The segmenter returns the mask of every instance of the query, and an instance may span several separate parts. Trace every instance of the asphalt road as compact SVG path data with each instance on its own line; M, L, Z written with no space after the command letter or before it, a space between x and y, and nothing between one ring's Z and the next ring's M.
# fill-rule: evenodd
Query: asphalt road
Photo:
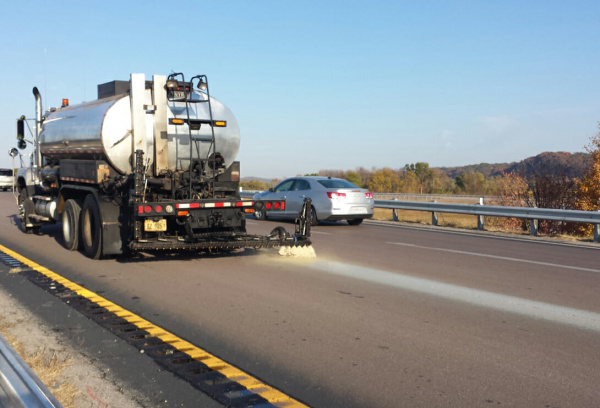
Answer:
M43 227L43 235L24 235L19 230L12 193L0 193L0 243L183 338L313 407L474 407L504 406L525 407L600 407L600 247L555 243L529 238L517 239L471 233L373 223L352 227L342 222L312 228L316 260L284 259L271 250L246 250L227 255L205 255L198 257L150 257L93 261L63 248L60 226ZM119 364L124 378L138 378L134 383L141 387L153 368L151 362L142 368ZM293 223L271 221L261 222L248 219L249 232L266 234L277 224L293 231ZM194 390L181 386L179 406L196 406ZM124 347L118 353L136 353L134 349Z

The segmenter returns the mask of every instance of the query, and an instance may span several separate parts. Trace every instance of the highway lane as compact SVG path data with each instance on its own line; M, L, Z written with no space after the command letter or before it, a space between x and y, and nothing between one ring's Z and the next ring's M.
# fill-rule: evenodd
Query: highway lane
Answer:
M518 240L372 224L353 227L340 223L314 227L313 239L318 258L312 261L279 258L273 251L241 251L228 256L176 257L150 257L134 260L114 259L96 262L61 248L60 228L44 228L44 236L27 236L17 230L11 193L0 194L0 242L39 263L204 348L314 407L483 406L597 406L600 396L597 385L600 379L600 317L598 249L551 244L529 239ZM293 223L259 222L248 219L250 231L265 233L280 223L292 231Z

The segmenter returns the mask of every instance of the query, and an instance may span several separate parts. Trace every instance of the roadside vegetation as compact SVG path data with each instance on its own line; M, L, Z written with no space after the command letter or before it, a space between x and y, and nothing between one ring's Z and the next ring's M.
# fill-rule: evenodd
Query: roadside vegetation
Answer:
M11 330L19 323L6 323L0 315L0 335L2 335L42 382L52 393L64 408L75 408L75 397L79 392L71 382L60 377L65 369L71 364L71 359L62 359L55 350L50 350L44 347L40 347L34 350L26 351L24 346L16 335L12 334Z
M594 211L600 210L600 131L586 147L586 153L546 152L517 163L483 164L449 168L431 168L427 162L409 163L400 168L358 168L354 170L322 170L311 175L338 177L348 180L360 187L364 187L375 193L405 193L492 196L496 205ZM549 235L564 235L585 237L592 234L592 226L543 220L539 222L538 233ZM486 228L517 231L529 231L529 220L497 218L485 219ZM440 224L467 228L476 227L475 217L446 214L440 214ZM240 182L244 190L265 190L277 184L280 180L265 181L254 179ZM399 216L409 222L431 222L429 213L398 211ZM375 218L391 219L391 210L377 210Z

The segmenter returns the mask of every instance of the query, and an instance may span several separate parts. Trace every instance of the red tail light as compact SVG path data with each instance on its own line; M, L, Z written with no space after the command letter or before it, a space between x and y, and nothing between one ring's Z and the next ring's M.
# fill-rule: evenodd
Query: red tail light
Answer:
M342 199L346 197L346 194L344 193L331 192L327 192L327 196L331 199Z
M369 192L365 193L365 198L370 199L374 198L373 197L373 193Z

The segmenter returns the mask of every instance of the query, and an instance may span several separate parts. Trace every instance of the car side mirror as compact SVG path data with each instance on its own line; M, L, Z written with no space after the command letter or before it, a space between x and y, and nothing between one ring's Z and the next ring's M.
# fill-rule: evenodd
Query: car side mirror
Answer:
M274 188L273 187L269 188L268 192L269 191L270 192L274 192Z

